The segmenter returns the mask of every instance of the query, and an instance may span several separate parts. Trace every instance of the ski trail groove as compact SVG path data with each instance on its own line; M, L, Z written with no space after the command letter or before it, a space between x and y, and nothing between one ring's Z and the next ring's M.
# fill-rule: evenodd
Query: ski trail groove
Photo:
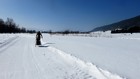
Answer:
M39 65L39 61L38 63L37 60L35 53L37 52L34 51L34 47L30 44L31 42L30 38L24 38L24 39L26 42L24 46L24 53L22 53L23 55L23 59L22 57L23 63L24 72L23 76L24 74L24 79L45 79L43 75L42 76L43 71L42 73L41 69Z
M39 74L40 74L40 79L46 79L45 73L43 69L42 71L42 66L40 66L40 62L36 59L38 59L35 54L35 51L33 46L31 46L32 54L34 62L35 65L37 69ZM44 56L45 56L45 55L44 54Z
M17 36L10 38L4 42L0 44L0 53L4 52L6 50L17 42L19 37Z
M4 46L9 44L11 42L18 38L18 36L17 36L10 38L5 41L2 43L0 43L0 48L4 47Z
M49 50L53 52L57 53L69 63L76 66L73 68L76 69L78 73L77 73L71 75L80 75L78 74L82 75L83 74L84 75L84 79L127 79L119 76L120 75L114 74L106 70L104 70L89 62L85 62L79 59L74 56L73 56L70 54L68 54L54 47L48 47ZM74 78L71 76L72 77L67 79L77 79L79 78ZM87 72L82 72L85 71Z

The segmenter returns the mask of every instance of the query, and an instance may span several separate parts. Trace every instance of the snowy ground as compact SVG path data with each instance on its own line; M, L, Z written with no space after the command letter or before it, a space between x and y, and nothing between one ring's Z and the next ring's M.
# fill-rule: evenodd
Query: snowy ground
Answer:
M73 36L71 35L67 36L57 35L53 35L51 36L47 34L43 34L44 39L43 37L42 41L44 45L39 47L35 45L35 34L0 34L0 79L126 79L139 79L140 77L140 52L139 54L140 48L140 34L119 34L111 35L107 33L105 34L95 35L87 37L83 36Z

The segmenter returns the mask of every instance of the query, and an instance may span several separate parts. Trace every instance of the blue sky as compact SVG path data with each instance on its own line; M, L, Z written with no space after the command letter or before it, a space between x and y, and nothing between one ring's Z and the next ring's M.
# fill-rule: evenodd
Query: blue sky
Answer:
M0 0L0 18L6 20L7 17L12 18L13 18L15 22L21 26L25 27L28 29L43 30L47 30L58 31L65 30L69 29L70 30L89 31L96 27L112 23L125 19L130 18L135 16L140 15L140 0Z

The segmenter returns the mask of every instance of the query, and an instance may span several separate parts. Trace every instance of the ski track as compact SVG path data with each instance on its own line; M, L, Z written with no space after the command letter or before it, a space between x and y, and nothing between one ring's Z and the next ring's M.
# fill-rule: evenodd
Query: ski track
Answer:
M69 63L74 65L74 70L76 70L76 73L74 74L78 75L76 74L83 75L83 78L81 79L125 79L127 78L123 78L117 75L118 74L113 74L110 72L106 70L104 70L89 62L85 62L77 58L76 57L66 53L56 48L52 47L48 47L50 51L51 50L53 52L57 53L63 58L65 58L63 59L67 61L65 62L69 62ZM73 78L76 79L78 78Z
M0 43L0 48L1 48L8 44L17 38L19 37L17 36L13 37L12 37Z
M18 40L18 36L14 36L14 37L9 38L4 41L0 43L0 53L1 53L6 50L11 46L15 44Z
M35 47L34 44L36 42L32 41L35 38L31 36L32 37L18 37L21 39L13 45L15 46L10 45L9 43L17 38L17 37L10 38L7 42L3 43L0 47L1 48L7 45L10 48L6 48L3 55L0 55L0 59L4 59L2 63L1 64L6 66L4 70L2 67L4 66L0 66L0 70L4 71L0 73L0 78L5 79L126 79L124 78L123 78L106 70L104 70L89 62L85 62L79 59L78 58L60 50L57 48L51 46L43 47ZM8 52L13 49L14 52ZM16 50L16 49L14 48L21 49L17 51ZM3 58L4 56L5 58L5 59ZM7 63L7 64L5 63L6 61ZM7 70L10 69L12 70ZM9 69L6 69L7 68Z

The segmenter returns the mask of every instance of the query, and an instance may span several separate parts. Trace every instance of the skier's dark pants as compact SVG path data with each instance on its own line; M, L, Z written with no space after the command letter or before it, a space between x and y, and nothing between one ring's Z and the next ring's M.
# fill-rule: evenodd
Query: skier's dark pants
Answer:
M36 41L36 45L41 45L41 42L39 38L37 38Z

